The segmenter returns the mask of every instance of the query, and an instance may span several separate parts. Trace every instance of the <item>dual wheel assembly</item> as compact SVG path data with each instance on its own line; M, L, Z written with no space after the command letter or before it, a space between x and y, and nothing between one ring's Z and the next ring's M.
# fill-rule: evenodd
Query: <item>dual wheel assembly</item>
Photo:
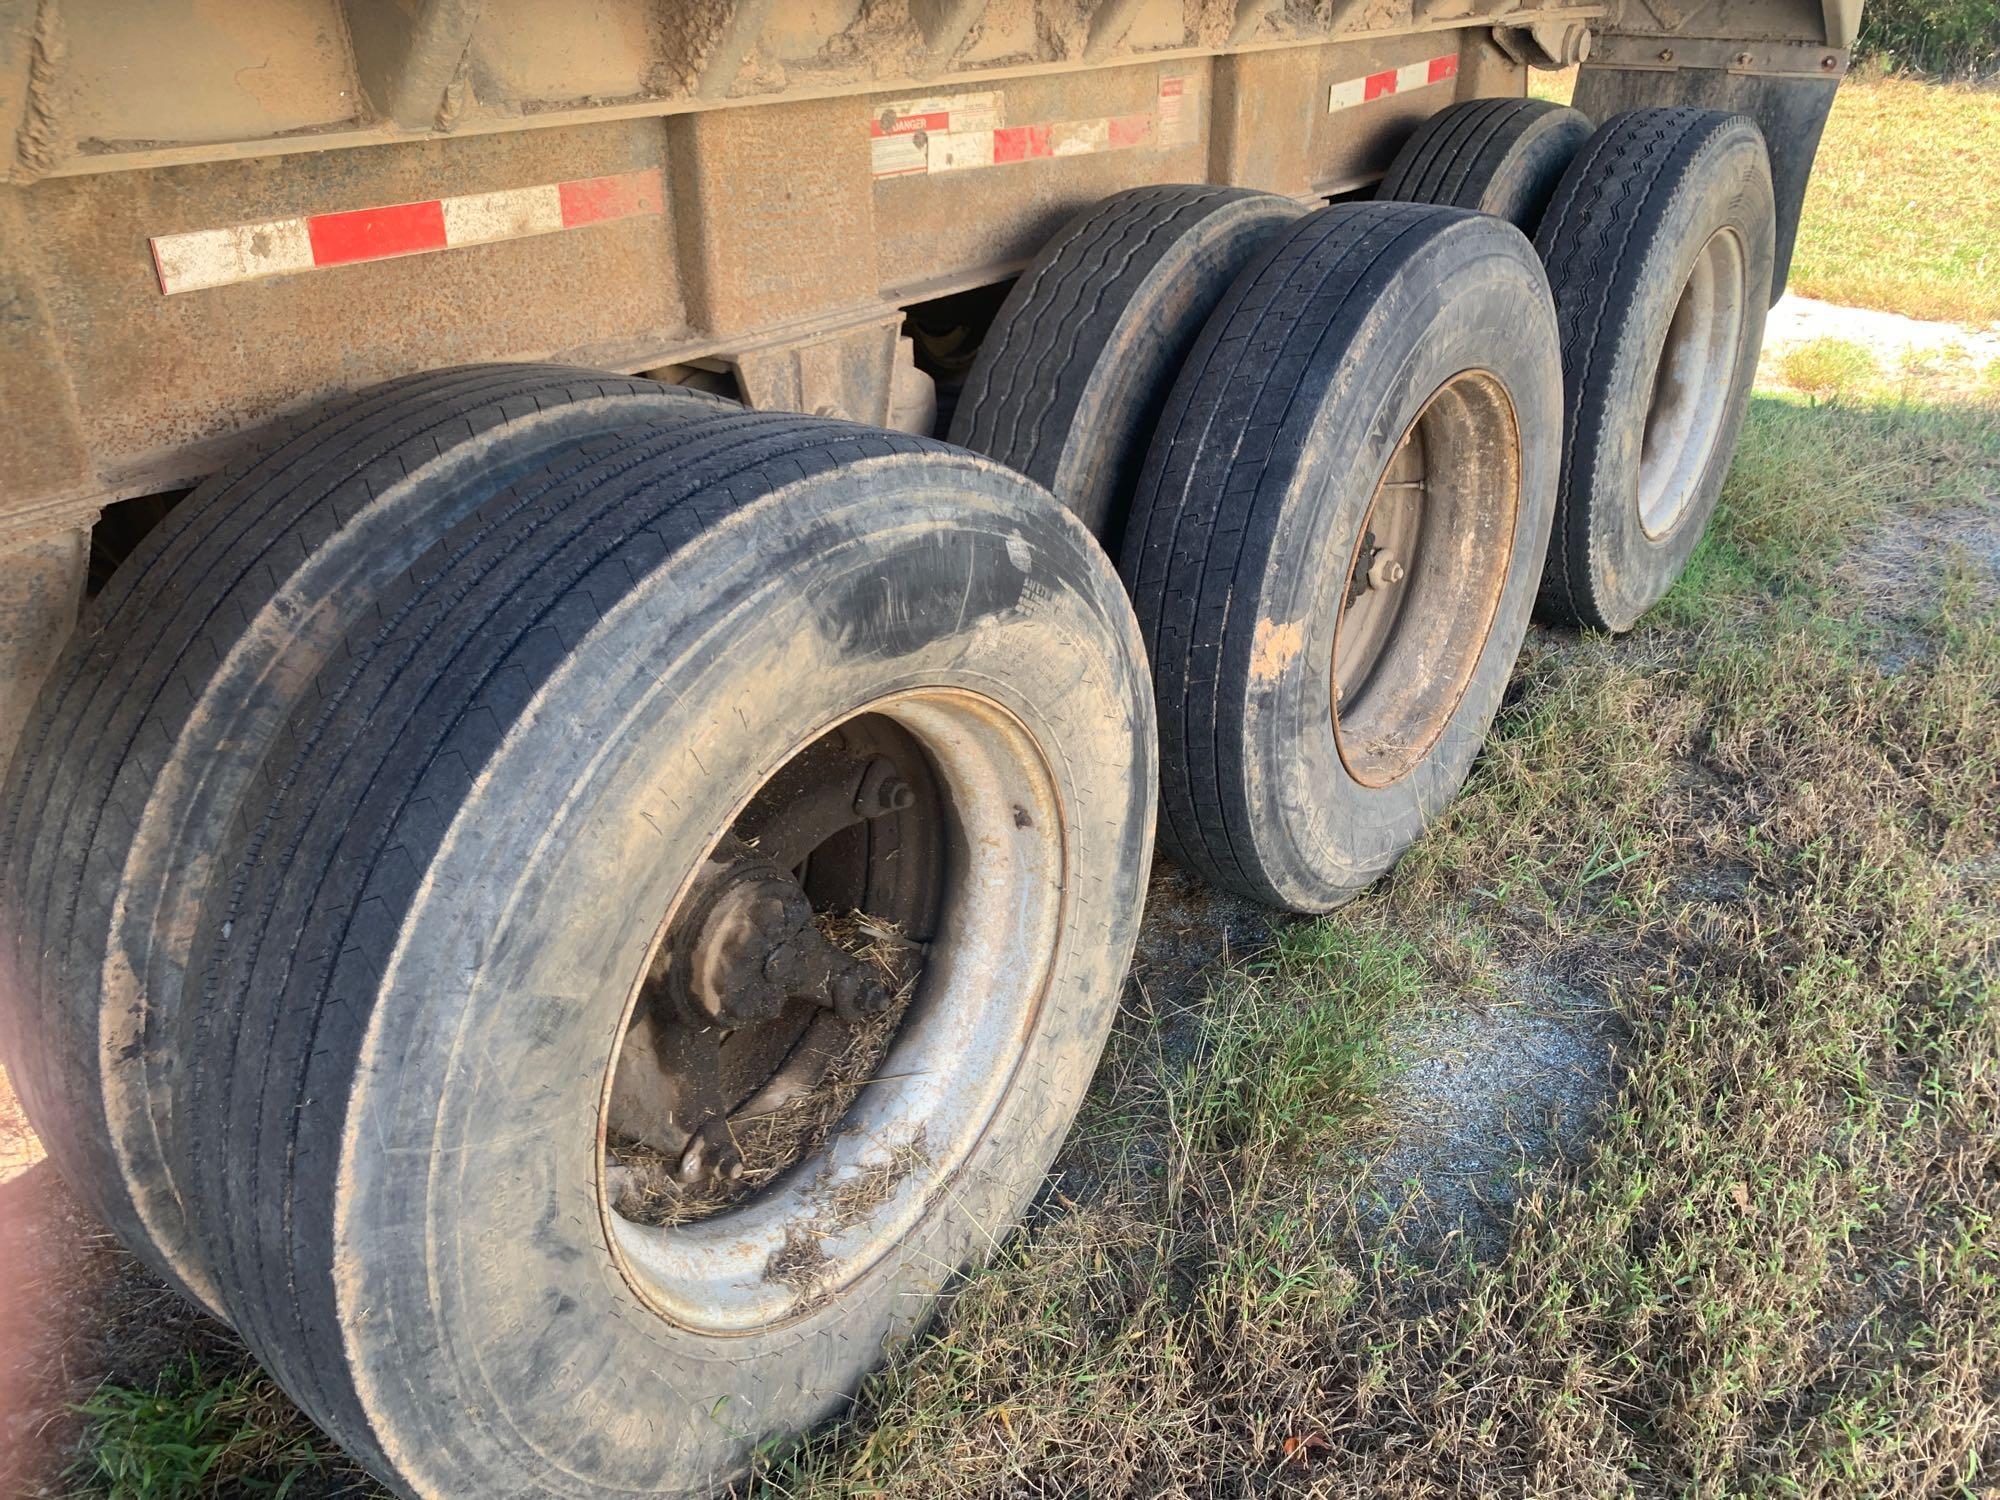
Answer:
M952 1275L996 1243L1038 1185L1090 1080L1136 936L1153 842L1217 883L1290 910L1329 911L1383 873L1464 782L1538 600L1547 617L1623 629L1672 581L1715 501L1760 331L1773 239L1762 141L1735 117L1653 110L1590 131L1491 108L1400 176L1413 200L1318 209L1239 189L1156 186L1118 195L1069 225L1020 280L980 349L946 444L837 422L761 412L649 382L550 366L484 366L401 379L310 411L176 506L96 599L21 738L4 795L0 1047L31 1116L71 1185L155 1271L235 1328L296 1401L385 1484L409 1494L698 1494L741 1472L761 1444L834 1415L891 1341L917 1328Z

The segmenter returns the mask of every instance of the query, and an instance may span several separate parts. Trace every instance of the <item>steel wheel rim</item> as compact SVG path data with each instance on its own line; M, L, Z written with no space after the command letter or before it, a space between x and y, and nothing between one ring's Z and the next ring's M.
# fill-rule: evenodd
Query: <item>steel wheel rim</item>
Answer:
M1512 403L1497 376L1474 369L1445 381L1410 422L1375 486L1344 575L1329 671L1336 750L1349 775L1366 787L1385 787L1411 773L1445 732L1484 651L1510 569L1513 533L1520 504L1520 438Z
M1641 440L1638 505L1641 528L1655 542L1672 533L1689 512L1723 425L1742 331L1747 293L1747 262L1741 237L1727 226L1712 234L1696 257L1665 331L1647 406Z
M1036 1025L1058 945L1067 834L1053 774L1031 732L999 702L957 688L904 693L870 704L817 732L770 770L765 786L828 732L871 715L892 722L920 746L937 778L947 822L934 936L892 1039L833 1129L762 1189L698 1222L657 1226L633 1222L617 1212L607 1189L605 1142L620 1054L609 1058L598 1126L598 1204L614 1255L628 1283L657 1314L684 1328L714 1334L745 1334L790 1322L862 1277L921 1225L942 1184L965 1162L994 1118ZM659 927L664 942L688 896L686 886ZM718 843L745 810L739 806L717 832Z

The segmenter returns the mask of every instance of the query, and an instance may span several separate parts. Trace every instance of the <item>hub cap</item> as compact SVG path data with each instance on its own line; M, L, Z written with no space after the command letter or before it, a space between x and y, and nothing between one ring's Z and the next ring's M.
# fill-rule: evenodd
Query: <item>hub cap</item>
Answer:
M1639 470L1639 512L1643 531L1656 542L1673 531L1688 511L1709 462L1726 413L1742 329L1747 289L1746 261L1742 241L1733 229L1723 228L1706 241L1681 292L1663 342L1646 413Z

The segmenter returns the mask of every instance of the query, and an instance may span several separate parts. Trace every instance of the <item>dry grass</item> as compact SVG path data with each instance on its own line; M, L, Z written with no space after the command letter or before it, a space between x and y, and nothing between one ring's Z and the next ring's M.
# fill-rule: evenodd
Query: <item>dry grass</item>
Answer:
M2000 201L1992 187L2000 172L2000 90L1857 74L1838 91L1804 204L1789 287L1801 295L1926 318L1986 325L2000 319Z

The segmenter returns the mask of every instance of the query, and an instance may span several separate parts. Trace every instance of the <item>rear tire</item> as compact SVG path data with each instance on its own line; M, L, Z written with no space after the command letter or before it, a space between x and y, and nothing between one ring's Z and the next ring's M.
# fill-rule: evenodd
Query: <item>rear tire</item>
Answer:
M1522 641L1546 542L1556 469L1560 380L1546 280L1527 240L1499 219L1425 205L1369 204L1327 208L1296 224L1222 302L1173 391L1141 483L1122 563L1151 656L1161 723L1162 847L1213 884L1278 907L1323 912L1346 902L1386 871L1463 784Z
M265 751L343 632L468 508L581 438L671 411L711 408L711 399L632 379L554 366L490 365L409 376L324 405L183 500L113 577L52 676L11 774L3 919L17 983L0 988L6 1052L30 1115L73 1189L154 1270L220 1316L223 1296L193 1241L186 1206L186 1102L197 1058L187 1032L194 923L210 881L239 874L217 856Z
M823 420L741 412L594 441L593 463L525 506L500 496L439 547L448 564L385 597L379 628L349 637L351 660L322 674L323 707L272 752L286 789L240 838L263 852L238 897L203 923L219 946L202 1032L229 1061L201 1107L196 1201L242 1334L297 1401L398 1493L620 1495L703 1491L741 1471L757 1443L827 1417L894 1339L921 1322L946 1277L994 1244L1037 1185L1090 1079L1135 937L1151 843L1154 734L1141 647L1120 582L1089 535L1042 491L997 465L924 441ZM891 1051L825 1147L741 1207L689 1228L640 1230L608 1204L599 1150L613 1056L680 894L753 794L808 743L863 709L892 717L925 748L958 816L939 924L913 1006Z
M1598 131L1565 176L1536 237L1555 299L1564 363L1564 463L1539 610L1546 620L1612 631L1626 631L1672 587L1704 532L1728 471L1754 380L1772 277L1775 225L1768 154L1759 128L1745 116L1677 108L1635 110L1616 116Z
M1116 556L1145 451L1172 382L1210 313L1239 273L1303 209L1290 199L1245 189L1210 186L1152 186L1116 193L1070 222L1020 277L983 341L950 426L950 441L1007 464L1051 489Z
M1492 98L1464 101L1446 107L1419 125L1402 147L1376 191L1377 200L1447 205L1502 217L1532 237L1563 174L1593 132L1589 119L1577 110L1541 99Z

